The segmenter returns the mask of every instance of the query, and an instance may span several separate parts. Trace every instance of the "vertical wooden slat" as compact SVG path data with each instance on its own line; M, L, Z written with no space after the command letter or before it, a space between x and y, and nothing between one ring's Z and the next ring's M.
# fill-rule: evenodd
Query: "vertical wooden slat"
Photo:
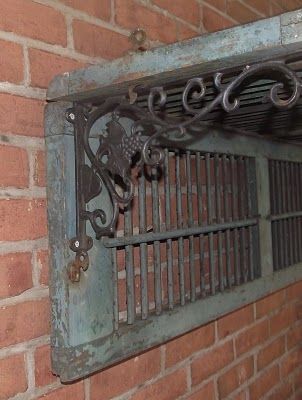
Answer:
M112 255L112 267L113 287L113 297L114 325L114 329L118 331L119 325L119 312L118 291L118 278L117 257L117 251L116 247L115 247L111 249Z
M224 221L227 222L231 221L231 214L229 211L229 194L227 177L231 175L229 174L228 173L228 160L226 155L224 155L222 160L223 164L223 168L224 190ZM230 229L227 229L225 233L226 251L226 283L228 288L231 288L232 284L231 269L231 259L230 254L231 250L230 239L231 239L230 234Z
M239 157L238 162L238 186L239 208L239 219L245 219L245 209L246 187L246 181L244 175L244 162L243 157ZM241 228L239 233L240 235L240 263L241 277L243 282L247 282L248 275L246 259L246 250L245 233L245 229Z
M232 203L232 216L233 220L236 220L238 216L238 213L236 197L236 193L238 189L238 184L236 188L236 163L235 159L233 155L230 156L231 168L231 181ZM239 242L238 230L236 227L233 232L234 246L234 268L235 280L235 284L238 285L240 284L239 257L238 241Z
M252 209L252 197L251 190L252 180L250 171L251 167L250 164L250 160L247 156L245 159L245 179L246 183L247 199L247 216L248 218L252 218L253 214ZM249 243L248 247L249 259L248 265L249 267L249 276L250 280L254 280L254 256L253 233L253 229L252 227L248 227L248 239Z
M142 319L146 319L148 316L149 305L148 286L148 280L147 243L140 243L140 266L141 289L141 315ZM146 212L146 186L144 170L142 170L139 180L138 191L139 189L139 233L146 233L147 229Z
M127 320L128 324L133 324L135 317L136 312L135 301L135 276L134 269L133 250L133 246L128 244L125 248L126 277L126 282L127 304ZM131 209L132 205L132 201L125 209L125 236L131 236L133 232L132 217L132 213Z
M176 175L176 197L177 219L177 228L183 228L182 205L182 195L180 175L180 154L176 152L176 167L175 171ZM181 305L185 305L185 291L184 268L184 240L182 236L178 240L178 263L179 273L180 295L180 301Z
M160 247L160 243L157 239L153 244L154 252L154 269L155 291L155 311L158 316L162 310L162 296L161 273L161 266ZM160 231L159 205L158 177L158 170L154 167L151 172L152 178L151 182L152 196L152 207L153 227L153 231L156 233Z
M285 246L284 239L285 241L283 225L282 221L276 221L277 227L278 228L277 232L277 244L279 251L279 269L283 268L285 266L286 260L286 255ZM277 198L276 203L277 208L276 213L278 216L282 211L282 187L281 189L282 184L281 173L282 166L280 161L275 161L276 175L276 188L278 188L278 190L276 190L275 194Z
M207 202L207 209L208 225L212 224L212 217L213 219L212 210L212 196L211 177L210 154L206 153L205 157L206 167L206 180ZM216 292L215 283L215 268L214 251L214 247L213 234L212 232L208 234L209 244L209 253L210 275L210 291L213 296Z
M170 204L171 200L170 183L170 178L169 157L169 153L168 149L165 149L165 171L164 176L165 198L165 215L166 229L168 232L171 228L171 209ZM172 240L168 239L166 244L167 256L167 273L168 295L168 305L169 309L173 309L174 304L174 300L173 287L174 287L173 280L174 282L173 275L173 267L172 244Z
M264 157L257 155L256 158L256 166L257 188L257 197L259 217L259 233L260 253L261 275L264 276L271 275L273 272L272 247L272 241L271 224L269 219L270 213L270 202L269 181L269 177L268 160Z
M216 208L216 222L219 223L221 222L221 194L220 171L220 162L219 155L215 153L214 159L215 181ZM224 290L224 273L223 269L222 248L222 233L220 230L218 233L218 263L219 285L219 289L222 293Z
M187 191L188 215L188 223L189 227L192 227L194 223L193 218L193 207L192 188L192 184L191 161L191 152L187 150L186 155L186 169ZM195 277L194 242L194 236L190 234L189 239L189 259L190 281L190 298L191 302L194 302L196 298L196 288Z
M202 220L202 211L203 207L202 196L202 191L201 168L201 156L200 152L196 152L196 170L197 188L198 210L198 223L201 227L203 221ZM206 296L205 284L205 280L204 257L204 237L201 233L201 235L199 235L199 246L200 268L200 284L201 296L204 297Z

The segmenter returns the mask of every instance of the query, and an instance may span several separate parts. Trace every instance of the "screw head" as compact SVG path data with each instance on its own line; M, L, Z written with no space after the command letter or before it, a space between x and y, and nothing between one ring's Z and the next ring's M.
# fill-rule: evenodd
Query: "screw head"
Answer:
M74 113L70 113L69 116L70 120L75 120L75 114Z
M76 241L75 242L75 247L78 248L80 244L78 240Z

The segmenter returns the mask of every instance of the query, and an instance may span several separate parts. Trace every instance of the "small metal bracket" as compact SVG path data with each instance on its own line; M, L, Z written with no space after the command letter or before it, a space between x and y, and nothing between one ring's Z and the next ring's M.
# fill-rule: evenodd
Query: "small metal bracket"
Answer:
M217 96L209 102L202 103L208 90L202 77L194 77L188 81L182 93L182 104L185 116L176 118L171 116L164 110L167 103L167 93L163 87L155 87L151 89L148 95L147 109L137 106L135 95L130 101L127 97L110 98L98 106L87 106L87 104L76 103L73 108L67 111L67 120L74 125L75 146L76 192L76 237L70 240L70 249L76 253L75 259L69 266L69 276L72 281L79 281L81 270L87 270L89 263L88 252L93 245L93 240L86 232L86 223L89 221L96 235L96 239L114 234L119 213L120 205L128 206L133 197L134 185L131 179L131 168L134 157L139 156L138 165L141 169L144 165L157 166L164 160L164 152L159 146L158 138L165 138L170 139L174 135L182 136L189 130L195 133L194 126L202 121L205 116L220 105L224 111L229 113L239 108L241 102L236 97L240 92L246 80L269 75L273 72L280 76L280 80L272 85L268 94L264 100L269 101L279 109L288 109L297 104L301 94L301 82L296 73L284 63L277 60L245 67L233 80L223 84L223 75L217 72L212 78L217 91ZM100 194L104 185L109 193L113 211L110 216L101 208L88 211L86 205ZM110 117L106 125L106 131L98 133L98 144L97 149L91 146L91 131L96 122L105 116ZM280 92L284 85L285 80L289 82L292 92L286 99ZM126 128L123 124L123 119L131 120L131 127ZM202 106L197 108L191 103L201 102ZM117 184L122 190L122 194L117 189Z

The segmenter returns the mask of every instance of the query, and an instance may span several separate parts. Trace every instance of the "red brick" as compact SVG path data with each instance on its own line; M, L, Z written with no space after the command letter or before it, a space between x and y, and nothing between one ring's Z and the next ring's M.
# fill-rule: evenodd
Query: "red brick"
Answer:
M288 382L284 382L286 383L282 383L282 385L268 397L268 400L286 400L290 399L293 393L293 391L292 384Z
M209 382L203 387L199 390L187 398L187 400L199 400L203 399L208 400L216 400L216 398L214 384L213 382Z
M48 250L42 250L37 253L37 260L39 271L39 280L40 284L48 286L49 282L49 257Z
M76 50L84 54L95 57L101 57L107 59L112 59L117 58L125 54L130 48L130 42L126 36L120 34L105 28L90 24L83 21L75 20L73 23L74 41Z
M278 5L274 3L271 3L271 10L270 15L273 16L278 15L284 12L284 9Z
M215 335L214 324L212 323L205 326L195 330L185 335L170 342L166 346L166 366L169 367L184 359L188 357L194 353L213 344L215 339Z
M237 394L232 396L232 400L249 400L249 393L245 390L243 390L243 391Z
M210 7L204 6L203 9L202 17L204 29L208 32L213 32L228 28L234 26L234 22L233 22L226 17L223 16L211 9Z
M23 188L28 187L29 181L29 167L28 158L26 150L18 147L0 145L0 187L12 187Z
M286 297L288 301L290 301L302 299L302 281L300 281L290 286L286 289Z
M260 375L253 383L250 387L250 396L251 400L253 400L260 399L276 385L279 383L280 379L279 366L273 366L273 367L268 370L267 370Z
M281 366L281 376L285 378L297 368L301 366L302 360L302 349L301 347L297 349L293 351L292 351L288 354L286 356L282 361Z
M32 287L32 276L31 253L13 253L15 254L0 255L0 298L9 297L18 295L23 292Z
M292 327L291 328L287 334L287 348L290 349L291 349L301 343L302 343L302 320L300 324L299 322L299 325Z
M47 88L50 82L55 75L71 71L71 70L83 68L85 64L70 58L64 57L37 49L29 49L30 72L31 80L31 86L43 88Z
M259 318L266 316L279 308L284 304L285 300L285 292L286 291L282 290L268 296L260 300L256 303L256 317Z
M40 397L36 400L84 400L85 398L84 387L83 381L75 384L65 385L58 389Z
M35 354L35 382L37 387L48 385L52 383L58 379L51 373L50 351L50 347L49 345L45 345L36 349Z
M9 345L26 341L49 333L49 303L48 299L41 299L43 300L29 301L10 306L4 306L0 308L0 348L5 347Z
M155 376L159 374L160 370L160 349L157 348L113 367L99 373L91 378L91 400L100 400L98 399L106 400L119 395Z
M223 338L236 331L241 329L250 324L254 321L253 305L249 305L245 307L232 313L225 316L218 320L218 334L219 338Z
M4 359L0 359L0 383L1 381L0 390L0 399L9 399L13 397L19 393L24 393L28 388L27 381L25 369L24 354L19 354Z
M84 0L86 1L80 0L59 0L62 2L66 5L84 12L94 17L106 20L110 20L111 12L111 1L109 0Z
M296 392L302 388L302 369L299 370L297 374L296 373L293 379L294 387L294 389Z
M184 24L179 23L177 24L178 34L178 41L190 39L200 35L200 34Z
M31 240L45 237L47 233L46 214L46 203L44 199L34 199L30 200L24 199L0 199L0 234L1 240L6 241Z
M265 16L269 16L270 14L270 3L269 1L257 0L245 0L245 4L246 4L252 7L257 11Z
M154 40L158 40L165 43L175 42L177 39L177 30L175 21L161 14L151 10L137 3L133 0L116 0L116 21L118 25L130 29L134 29L142 26L146 32L149 39Z
M271 343L267 346L261 349L260 350L257 357L257 362L258 370L260 370L264 368L276 359L280 357L285 351L285 336L281 336L283 337L278 338Z
M212 350L211 350L192 362L191 368L192 374L192 384L196 385L200 383L233 361L234 357L233 350L233 345L231 341L226 343Z
M14 83L19 83L23 81L24 73L24 69L23 65L24 61L23 56L23 51L22 47L18 44L11 42L0 40L1 53L0 64L0 81L6 81Z
M189 22L194 25L199 26L200 22L200 6L196 0L187 0L185 6L184 5L183 0L175 0L172 2L169 0L153 0L153 3L159 7L166 10L170 13L180 18Z
M0 130L2 134L11 133L28 136L38 136L42 137L44 134L43 115L44 105L42 101L38 100L20 97L1 93L0 96Z
M157 381L152 384L147 386L132 396L131 400L147 400L174 400L185 393L187 389L186 372L185 370L177 370L177 371Z
M48 43L55 44L66 45L66 24L64 16L59 12L52 8L29 0L0 0L0 7L1 11L0 18L0 29L6 31L13 32L18 35L24 36L43 41Z
M45 187L46 185L46 156L44 151L37 151L35 155L34 172L34 182L36 186Z
M284 329L288 328L294 322L296 318L295 314L296 310L293 304L289 304L285 306L277 313L277 314L271 317L270 322L270 331L272 336L276 335L278 333Z
M242 3L237 0L228 0L227 5L227 14L231 16L236 21L241 23L245 23L253 21L259 19L259 14L257 14L247 7Z
M236 349L238 355L242 354L250 350L254 347L264 342L268 339L269 335L269 324L267 320L265 320L248 329L242 333L236 338L235 343Z
M254 372L254 364L253 357L249 357L236 365L224 374L218 378L218 382L219 398L224 398L234 391L250 379Z
M203 1L209 4L219 10L223 12L227 11L226 10L226 0L205 0Z

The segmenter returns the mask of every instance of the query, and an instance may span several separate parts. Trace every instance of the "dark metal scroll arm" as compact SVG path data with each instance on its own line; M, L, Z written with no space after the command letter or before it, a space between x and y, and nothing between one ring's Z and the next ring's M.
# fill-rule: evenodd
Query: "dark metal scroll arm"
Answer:
M131 179L131 166L134 155L140 154L140 167L145 164L154 166L159 164L163 161L164 153L156 144L157 139L176 131L183 135L187 128L202 120L209 113L218 106L222 107L224 111L229 113L239 108L241 100L232 97L241 87L247 78L252 78L260 74L276 72L280 74L283 79L273 84L266 99L279 109L289 109L296 105L301 95L302 87L301 81L297 74L282 62L278 61L271 61L245 67L241 73L228 83L223 84L223 75L219 73L214 74L213 81L218 93L212 101L198 109L191 105L190 100L203 102L207 89L202 77L191 78L187 83L182 94L182 106L186 113L186 118L174 118L163 111L167 103L167 94L163 87L155 87L151 89L148 98L148 109L143 109L124 98L110 98L100 106L90 109L85 105L77 104L67 112L67 119L74 125L76 172L75 176L76 184L76 237L70 240L70 247L76 254L75 260L69 265L69 276L72 281L79 281L81 269L85 271L89 265L88 252L93 244L93 240L86 232L86 224L88 219L98 239L104 236L112 235L115 231L120 205L129 205L133 196L133 183ZM88 211L86 205L94 198L100 194L103 186L107 189L112 207L112 215L108 216L102 208ZM99 133L99 144L96 151L90 146L90 136L92 128L96 122L106 115L111 115L111 119L107 124L107 135ZM279 93L285 79L291 84L291 95L285 99L280 97ZM131 128L127 133L120 120L124 117L133 122ZM122 182L123 194L119 193L116 188L116 177ZM88 158L90 166L85 162Z

